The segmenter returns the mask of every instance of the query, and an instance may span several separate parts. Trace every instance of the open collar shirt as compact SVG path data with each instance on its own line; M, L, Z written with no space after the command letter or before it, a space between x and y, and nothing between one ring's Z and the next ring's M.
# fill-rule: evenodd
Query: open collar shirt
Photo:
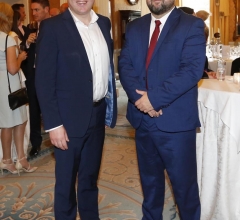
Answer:
M97 23L98 17L96 13L92 9L90 13L91 17L90 24L86 25L75 16L69 8L69 10L72 16L80 35L84 45L92 71L93 85L93 101L97 101L101 99L106 95L108 88L108 81L110 65L110 61L108 49L107 44L103 35L100 28Z

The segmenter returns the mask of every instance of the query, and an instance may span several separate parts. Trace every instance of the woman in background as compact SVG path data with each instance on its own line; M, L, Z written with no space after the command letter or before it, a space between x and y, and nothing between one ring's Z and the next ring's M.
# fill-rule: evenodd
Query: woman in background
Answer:
M13 19L11 31L10 30L9 36L12 36L16 42L16 45L19 53L21 53L24 49L22 44L20 47L20 45L22 41L20 32L19 28L18 28L21 23L20 17L21 19L21 15L18 11L14 11L13 14ZM24 81L26 81L25 75L23 73L21 69L19 69L19 74L21 74L21 81L24 87L25 87L25 85Z
M9 34L11 36L15 39L16 43L19 53L21 53L21 51L25 51L26 48L25 45L22 45L23 37L19 29L19 27L21 24L21 14L18 12L20 11L14 11L13 18L12 28ZM30 136L30 127L29 120L28 121L25 128L24 139L24 143L23 148L24 146L24 152L27 152L28 146L29 148ZM22 70L21 68L19 71L19 73L21 77L22 86L25 87L26 87L25 83L26 79L25 75ZM12 147L13 151L11 152L13 153L12 158L15 159L17 154L15 145L13 143ZM28 120L29 118L29 107L28 105L26 106L27 110L27 114Z
M0 163L0 168L3 174L3 170L7 170L13 174L19 173L20 169L26 172L32 172L36 170L36 167L31 167L27 160L23 150L23 146L24 132L27 120L27 114L25 105L13 110L10 109L8 101L8 96L9 92L8 87L8 82L7 73L10 81L11 90L13 92L21 88L18 74L20 67L22 61L26 59L27 55L25 51L18 55L18 50L16 46L16 43L13 37L9 36L7 42L7 58L6 60L5 48L6 36L10 31L12 26L13 16L13 11L10 5L2 2L0 4L0 117L1 139L2 149L3 153L3 157ZM16 147L18 158L15 166L13 162L11 152L12 136Z
M13 37L15 40L17 44L18 47L22 41L20 31L18 28L21 23L20 17L21 19L21 15L18 11L14 11L13 14L13 18L12 27L10 32L9 35Z

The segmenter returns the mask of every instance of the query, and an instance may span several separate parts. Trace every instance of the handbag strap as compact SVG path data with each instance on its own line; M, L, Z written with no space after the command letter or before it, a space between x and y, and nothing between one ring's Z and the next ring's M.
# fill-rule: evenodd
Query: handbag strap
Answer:
M9 93L11 94L12 93L11 90L10 84L9 75L7 67L7 42L9 34L8 36L7 34L5 44L5 49L6 63L6 67L7 73L8 83ZM20 87L22 88L20 76L18 71L19 80L20 82Z

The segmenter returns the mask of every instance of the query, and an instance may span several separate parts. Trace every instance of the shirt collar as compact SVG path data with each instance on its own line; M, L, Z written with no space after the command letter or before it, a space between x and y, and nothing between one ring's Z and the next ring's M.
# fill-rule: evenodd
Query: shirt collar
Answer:
M92 10L90 12L91 20L89 24L89 25L94 23L97 22L98 18L99 18L96 13ZM85 24L83 22L76 17L73 13L69 7L68 9L70 13L73 18L74 22L76 23L80 22L81 24Z

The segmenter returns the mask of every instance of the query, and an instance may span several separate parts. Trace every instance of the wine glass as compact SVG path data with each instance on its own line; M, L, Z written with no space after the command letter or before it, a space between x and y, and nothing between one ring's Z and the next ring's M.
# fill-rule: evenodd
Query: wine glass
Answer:
M38 22L36 21L31 21L29 25L29 30L30 28L32 30L32 34L33 33L38 31Z
M29 25L29 29L31 30L31 33L36 33L36 37L37 37L38 31L38 22L36 21L31 21ZM36 38L35 41L36 43Z
M25 45L21 45L20 43L19 48L19 53L23 53L21 52L26 51L26 46Z
M226 71L225 68L217 68L217 74L216 72L217 78L219 81L224 81L225 79L225 75Z

